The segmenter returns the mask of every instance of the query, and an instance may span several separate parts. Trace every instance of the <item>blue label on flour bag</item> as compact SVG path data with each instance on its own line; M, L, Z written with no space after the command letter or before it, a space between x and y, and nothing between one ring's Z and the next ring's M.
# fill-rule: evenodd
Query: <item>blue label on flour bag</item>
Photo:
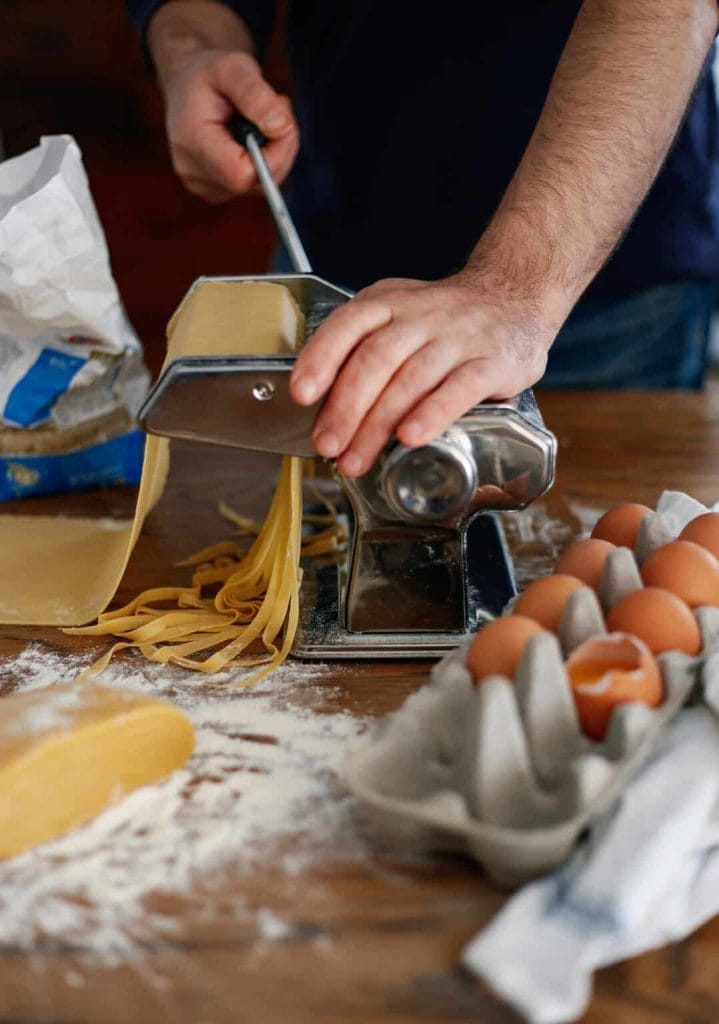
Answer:
M145 436L141 430L133 430L128 434L75 451L61 454L0 457L0 501L45 494L87 490L96 487L121 483L132 484L138 483L141 475Z
M3 414L5 421L15 426L27 428L35 426L47 420L56 401L68 388L73 378L88 360L83 358L67 354L51 348L45 348L40 353L37 359L27 372L15 385L9 394Z

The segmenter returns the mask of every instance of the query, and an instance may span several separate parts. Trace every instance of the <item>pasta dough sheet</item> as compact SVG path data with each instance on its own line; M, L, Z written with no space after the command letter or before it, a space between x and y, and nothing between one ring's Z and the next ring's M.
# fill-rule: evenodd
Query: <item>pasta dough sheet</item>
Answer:
M0 702L0 858L13 856L25 849L58 836L93 817L111 803L135 788L157 781L182 765L194 750L194 729L184 714L166 702L127 691L67 683L4 698Z
M146 516L163 492L169 469L169 445L167 439L149 436L146 445L142 475L134 517L131 521L110 521L106 519L0 515L0 624L75 626L91 622L107 607L117 589ZM205 282L198 283L187 295L168 325L168 351L166 363L181 355L274 354L293 350L295 340L304 336L304 317L287 288L271 282Z

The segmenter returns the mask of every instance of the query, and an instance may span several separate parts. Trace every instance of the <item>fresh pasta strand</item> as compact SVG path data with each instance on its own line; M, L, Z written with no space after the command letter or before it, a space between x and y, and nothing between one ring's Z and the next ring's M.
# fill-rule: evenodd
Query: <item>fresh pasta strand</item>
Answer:
M257 671L233 685L244 687L254 685L285 660L294 641L299 617L300 556L336 553L347 535L336 519L335 507L319 495L328 512L311 519L326 526L323 530L302 538L302 492L303 460L286 455L282 461L278 481L267 516L260 526L222 504L219 511L244 534L255 535L251 545L244 553L234 541L226 541L204 548L178 564L194 568L189 587L159 587L142 592L121 608L104 613L90 626L67 629L73 635L114 637L117 642L79 677L88 678L98 675L119 651L135 647L150 661L175 664L208 674L230 669L261 666ZM247 649L259 643L263 649L259 654ZM207 588L220 585L214 595L205 594Z

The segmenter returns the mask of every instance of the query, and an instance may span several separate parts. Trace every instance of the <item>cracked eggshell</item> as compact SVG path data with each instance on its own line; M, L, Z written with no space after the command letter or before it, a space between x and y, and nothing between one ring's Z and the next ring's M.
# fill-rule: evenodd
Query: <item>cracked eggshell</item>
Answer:
M566 663L566 669L576 704L580 722L586 735L597 741L603 740L614 711L618 705L637 702L653 708L661 704L665 695L659 667L647 645L634 635L616 632L588 639L573 651Z

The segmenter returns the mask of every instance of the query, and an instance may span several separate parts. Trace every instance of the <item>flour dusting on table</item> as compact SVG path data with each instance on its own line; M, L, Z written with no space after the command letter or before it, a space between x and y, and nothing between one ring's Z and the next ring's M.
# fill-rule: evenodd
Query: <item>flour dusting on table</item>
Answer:
M228 913L221 886L212 888L223 869L251 872L266 861L289 877L330 857L360 857L368 851L356 805L339 782L338 771L365 722L345 713L332 713L330 678L338 673L319 664L289 662L256 687L246 691L229 688L237 673L204 678L177 668L150 664L132 655L105 670L100 682L170 699L189 714L197 733L197 750L188 764L162 783L138 790L85 826L53 842L0 864L0 948L40 949L59 945L113 964L135 956L144 943L177 935L177 901L192 901L195 923ZM560 552L573 540L587 533L601 511L572 505L568 521L552 518L540 503L502 518L514 547L519 586L550 570ZM35 689L72 679L97 655L68 656L32 644L17 656L0 662L0 690ZM250 908L259 942L285 941L293 928L267 908ZM248 914L247 906L231 906L230 915Z
M330 673L324 666L291 662L279 669L262 684L247 691L229 689L229 673L204 679L179 669L149 664L133 656L102 673L102 683L170 699L190 716L197 733L197 749L188 764L161 783L137 790L82 828L0 864L0 948L35 949L58 943L114 963L131 956L145 940L170 935L176 925L167 900L189 898L200 885L204 912L212 916L212 880L224 869L251 872L270 858L273 867L291 874L327 857L358 856L365 848L355 804L339 783L337 772L364 723L348 714L325 711L332 693L320 683ZM6 692L34 689L73 678L93 657L60 656L33 644L16 657L0 662L0 684ZM256 921L260 937L277 941L285 935L285 926L267 912Z
M576 501L566 504L561 517L548 515L545 503L541 500L523 509L502 514L502 522L512 549L516 580L520 590L537 578L552 572L559 557L571 543L588 535L599 517L606 509L589 506Z

